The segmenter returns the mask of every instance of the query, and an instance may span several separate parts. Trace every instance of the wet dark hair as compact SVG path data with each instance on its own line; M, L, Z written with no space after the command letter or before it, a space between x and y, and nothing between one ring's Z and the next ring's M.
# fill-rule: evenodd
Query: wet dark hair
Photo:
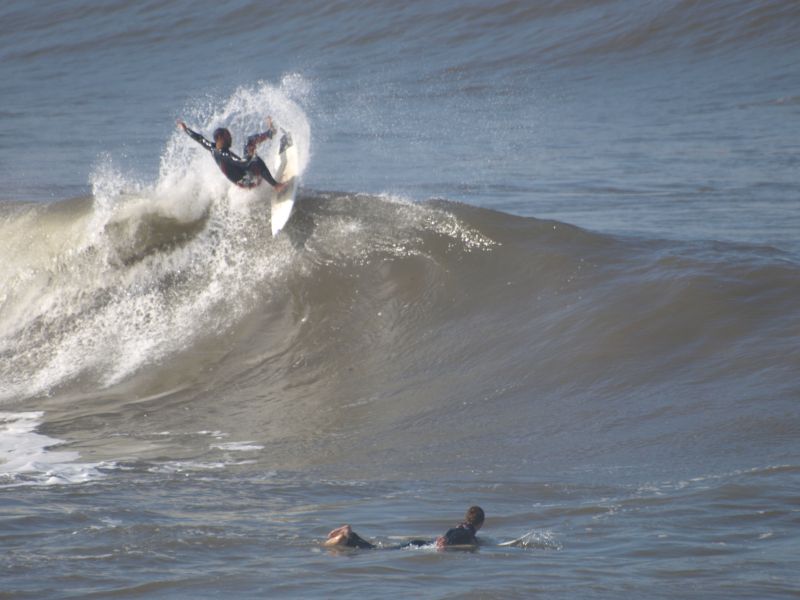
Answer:
M470 525L476 528L480 528L484 522L485 514L482 508L478 506L472 506L467 510L465 517L465 522Z
M215 144L219 138L223 138L223 148L228 149L232 144L232 138L231 134L229 130L225 128L218 128L214 131L213 136Z

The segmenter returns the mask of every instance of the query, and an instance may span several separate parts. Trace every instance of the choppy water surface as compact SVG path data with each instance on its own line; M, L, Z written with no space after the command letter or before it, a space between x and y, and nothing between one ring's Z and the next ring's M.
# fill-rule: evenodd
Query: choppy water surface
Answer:
M327 597L344 593L438 597L794 597L798 581L800 386L800 216L797 6L781 2L613 2L406 3L388 6L351 3L148 3L43 7L13 2L1 11L0 283L0 597ZM267 113L292 132L300 150L303 187L287 234L271 239L266 193L232 189L206 154L173 126L178 116L206 134L224 124L238 141L261 126ZM318 545L328 531L345 522L387 546L404 537L434 537L458 521L467 506L478 503L488 512L478 552L438 552L432 549L330 552ZM495 545L524 535L520 548Z

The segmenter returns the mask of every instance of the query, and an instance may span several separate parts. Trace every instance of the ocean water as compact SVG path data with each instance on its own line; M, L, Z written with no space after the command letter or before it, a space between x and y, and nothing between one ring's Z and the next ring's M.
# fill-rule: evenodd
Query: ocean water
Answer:
M800 56L800 4L765 0L554 0L486 2L13 2L0 6L0 548L0 598L325 598L345 594L442 598L800 598ZM231 128L237 145L271 116L294 135L303 175L295 212L284 234L271 238L267 190L234 190L204 151L175 128L177 118L208 135L218 125ZM471 503L485 508L484 544L472 553L429 549L332 552L319 543L343 522L386 547L407 536L433 538L457 522ZM276 148L265 143L260 154L274 165ZM515 548L497 543L522 537Z

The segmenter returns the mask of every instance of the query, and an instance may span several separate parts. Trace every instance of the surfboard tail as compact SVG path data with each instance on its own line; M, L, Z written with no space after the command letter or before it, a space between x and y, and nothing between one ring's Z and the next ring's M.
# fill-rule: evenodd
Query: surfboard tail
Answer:
M291 216L294 200L294 193L289 198L282 200L276 198L272 200L271 207L271 228L273 237L275 237L284 227Z

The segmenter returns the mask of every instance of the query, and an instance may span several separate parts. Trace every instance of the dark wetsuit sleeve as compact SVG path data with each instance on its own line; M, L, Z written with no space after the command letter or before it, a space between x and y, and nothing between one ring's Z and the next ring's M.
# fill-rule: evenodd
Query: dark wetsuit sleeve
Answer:
M185 132L194 140L200 144L206 149L210 151L215 148L214 144L205 138L200 134L186 127Z
M244 154L246 158L248 158L254 155L257 145L268 139L272 139L274 132L271 128L270 130L252 135L247 138L244 149Z
M274 130L271 129L261 133L254 134L248 137L247 141L247 145L256 144L262 143L264 141L272 138L274 134Z

